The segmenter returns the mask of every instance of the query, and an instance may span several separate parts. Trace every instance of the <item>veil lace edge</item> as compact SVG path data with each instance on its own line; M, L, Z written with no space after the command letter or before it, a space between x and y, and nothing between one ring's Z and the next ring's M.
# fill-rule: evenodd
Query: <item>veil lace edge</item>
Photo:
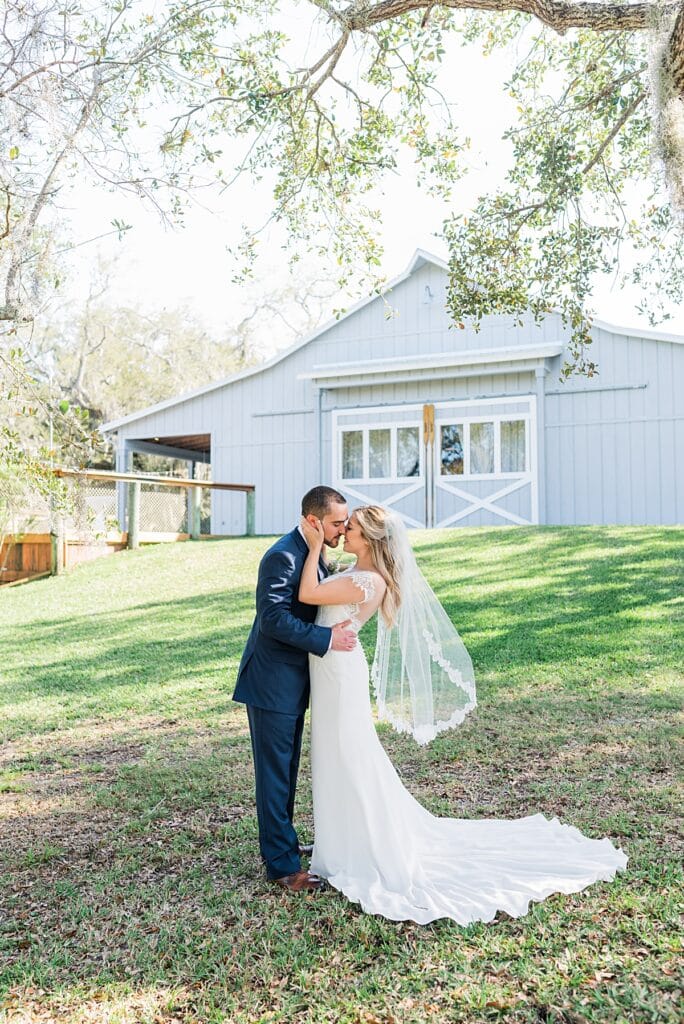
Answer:
M374 661L371 669L370 676L378 710L378 717L380 721L388 722L398 733L410 734L419 745L426 745L438 735L462 723L468 713L478 705L474 689L469 687L467 691L470 699L464 707L455 710L447 720L439 720L433 723L415 726L406 719L398 716L389 710L379 692L379 674ZM459 671L450 666L453 672Z

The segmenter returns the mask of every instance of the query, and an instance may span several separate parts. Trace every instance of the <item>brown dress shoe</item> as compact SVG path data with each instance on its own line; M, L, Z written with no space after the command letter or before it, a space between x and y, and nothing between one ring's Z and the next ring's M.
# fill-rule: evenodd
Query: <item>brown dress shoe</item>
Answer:
M303 870L272 880L278 885L292 892L308 892L320 890L323 886L323 879L306 871Z

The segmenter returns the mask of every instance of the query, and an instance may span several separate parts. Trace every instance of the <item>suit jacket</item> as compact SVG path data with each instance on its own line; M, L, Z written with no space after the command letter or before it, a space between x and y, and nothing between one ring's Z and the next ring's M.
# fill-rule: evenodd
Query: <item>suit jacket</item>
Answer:
M300 577L308 552L307 543L296 528L275 543L264 555L259 566L256 599L256 615L240 664L233 700L264 709L289 714L303 714L308 704L309 688L308 654L312 653L322 657L329 649L332 629L314 624L318 607L300 603L298 596ZM322 560L319 564L319 576L328 574Z

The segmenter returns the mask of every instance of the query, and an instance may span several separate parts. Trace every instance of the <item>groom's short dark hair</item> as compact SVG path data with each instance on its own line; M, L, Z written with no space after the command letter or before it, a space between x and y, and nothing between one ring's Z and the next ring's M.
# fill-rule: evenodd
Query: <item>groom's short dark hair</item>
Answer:
M346 504L346 498L336 490L327 486L316 486L307 492L302 499L302 516L313 515L320 519L329 511L330 507L333 503Z

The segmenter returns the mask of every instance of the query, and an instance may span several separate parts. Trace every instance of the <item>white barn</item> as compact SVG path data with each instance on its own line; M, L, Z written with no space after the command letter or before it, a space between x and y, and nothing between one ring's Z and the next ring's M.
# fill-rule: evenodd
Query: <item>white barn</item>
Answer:
M599 376L559 380L568 333L555 313L536 326L531 316L515 327L511 317L486 317L479 330L453 328L445 308L447 269L443 261L419 249L404 273L389 285L387 299L397 314L386 318L387 304L378 296L369 298L262 365L103 425L103 431L116 434L117 470L128 471L134 450L211 463L213 480L256 485L256 533L271 534L288 530L297 519L300 495L319 481L338 487L353 505L372 502L392 504L412 527L531 524L675 524L684 522L684 338L660 332L626 329L594 321L592 359L599 365ZM212 491L211 533L238 534L245 531L245 495Z

